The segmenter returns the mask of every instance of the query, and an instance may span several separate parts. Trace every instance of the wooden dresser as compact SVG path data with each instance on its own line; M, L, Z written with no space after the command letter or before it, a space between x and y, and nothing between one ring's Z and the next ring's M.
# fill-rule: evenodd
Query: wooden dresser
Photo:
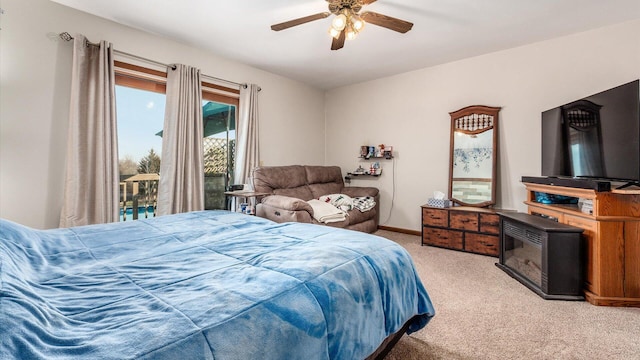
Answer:
M498 257L499 253L499 223L500 217L495 210L482 208L468 207L434 208L423 204L422 209L422 245L428 245Z
M584 229L583 235L585 278L584 290L587 301L595 305L640 307L640 191L636 190L627 191L623 190L601 191L531 183L524 183L527 190L528 213L553 218L559 222ZM592 213L584 213L574 204L544 204L537 201L536 193L560 195L593 201Z

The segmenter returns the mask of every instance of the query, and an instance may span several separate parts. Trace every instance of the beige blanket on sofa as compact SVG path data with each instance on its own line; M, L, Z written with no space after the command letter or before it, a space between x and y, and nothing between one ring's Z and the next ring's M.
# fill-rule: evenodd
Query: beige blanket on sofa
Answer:
M345 221L346 217L346 213L345 212L330 204L317 199L313 199L306 202L313 208L313 217L319 222L325 223Z

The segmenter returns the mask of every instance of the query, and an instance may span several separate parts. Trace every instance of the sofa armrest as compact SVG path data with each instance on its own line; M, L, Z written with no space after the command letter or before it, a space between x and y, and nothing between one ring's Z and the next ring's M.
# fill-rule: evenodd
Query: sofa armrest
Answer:
M353 198L354 197L365 197L367 196L374 197L378 196L379 192L379 189L374 187L359 187L355 186L357 187L344 187L341 192L341 193L349 196Z
M313 215L313 210L311 206L305 201L297 198L280 195L271 195L263 198L261 203L269 206L275 208L292 211L307 211L311 215Z

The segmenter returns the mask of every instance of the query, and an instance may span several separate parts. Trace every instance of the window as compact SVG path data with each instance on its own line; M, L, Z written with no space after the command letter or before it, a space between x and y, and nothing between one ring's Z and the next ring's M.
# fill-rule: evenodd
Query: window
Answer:
M125 86L116 85L116 101L118 125L118 141L121 214L121 221L131 220L140 217L150 217L154 214L160 168L160 164L162 149L162 140L160 136L164 120L165 94L158 93Z
M154 216L157 197L157 190L162 150L162 132L163 128L166 86L166 73L122 62L116 61L116 101L118 124L118 142L119 152L121 221ZM235 128L238 104L239 91L203 81L203 121L204 137L203 141L204 159L205 209L225 209L224 192L233 181L235 149Z

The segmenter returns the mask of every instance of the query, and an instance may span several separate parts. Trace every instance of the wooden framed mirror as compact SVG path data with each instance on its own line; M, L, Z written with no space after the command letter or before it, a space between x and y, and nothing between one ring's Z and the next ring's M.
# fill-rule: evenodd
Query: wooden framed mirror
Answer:
M450 161L449 184L448 197L459 206L490 207L495 204L498 145L498 114L501 108L478 105L466 107L451 113Z

